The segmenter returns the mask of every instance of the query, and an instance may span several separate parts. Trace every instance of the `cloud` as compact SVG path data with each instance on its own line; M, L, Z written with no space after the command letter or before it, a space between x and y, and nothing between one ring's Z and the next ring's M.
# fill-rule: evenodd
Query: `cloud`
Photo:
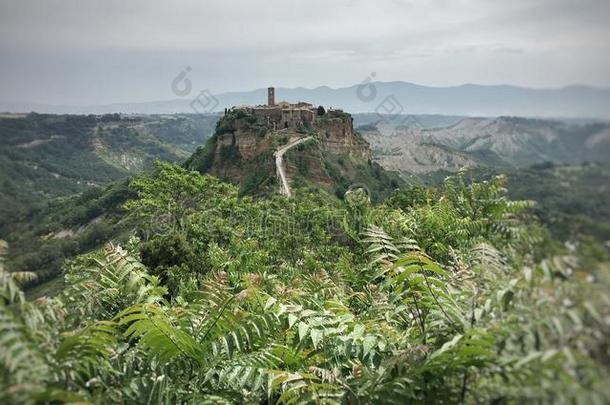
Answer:
M560 86L573 83L610 85L610 28L606 21L610 8L608 0L514 0L507 2L480 0L306 0L217 0L213 1L185 0L178 2L154 0L21 0L0 2L0 83L5 97L33 97L82 103L130 98L143 101L149 97L166 98L166 81L187 65L193 65L195 78L219 91L245 89L263 86L269 81L284 86L350 85L375 69L386 80L402 80L434 85L457 84L466 82L507 83L535 86ZM95 87L95 93L82 91L88 87Z

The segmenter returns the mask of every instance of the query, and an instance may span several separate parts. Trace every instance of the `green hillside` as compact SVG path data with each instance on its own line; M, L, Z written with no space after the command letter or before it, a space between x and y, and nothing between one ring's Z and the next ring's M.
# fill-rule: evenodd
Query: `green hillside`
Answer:
M183 160L212 133L216 116L183 115L179 116L121 116L114 114L100 116L88 115L45 115L32 113L27 115L4 115L0 117L0 228L13 222L33 206L44 204L48 198L65 196L103 186L149 167L154 159L173 162Z
M512 198L529 199L539 202L534 211L556 236L566 240L573 240L582 235L586 235L597 240L610 241L610 166L593 164L575 165L559 165L545 164L510 172L508 184L509 194Z
M507 176L508 197L515 199L536 201L533 212L558 239L564 241L588 238L604 242L610 240L610 165L586 163L579 165L556 165L549 162L525 168L508 168L489 166L483 166L464 171L467 177L479 181L485 181L496 175L503 174ZM436 186L443 183L445 178L454 174L448 171L441 170L425 174L406 176L407 183L417 187Z
M398 175L387 170L371 160L369 146L359 133L353 131L351 115L341 110L330 111L316 118L316 123L310 127L282 128L278 130L271 124L258 119L255 112L242 108L229 111L219 120L213 137L186 161L185 167L240 185L240 195L265 196L276 193L278 189L274 152L293 141L303 138L312 138L308 142L301 144L287 152L285 157L287 176L296 189L322 189L340 198L353 186L365 187L373 200L380 200L403 183Z

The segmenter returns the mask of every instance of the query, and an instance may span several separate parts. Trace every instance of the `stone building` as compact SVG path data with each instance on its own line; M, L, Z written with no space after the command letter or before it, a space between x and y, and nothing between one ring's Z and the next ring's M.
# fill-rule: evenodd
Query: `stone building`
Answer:
M276 130L287 129L313 129L317 114L317 109L311 104L305 102L291 103L285 101L275 102L275 89L272 87L268 87L268 101L266 105L260 105L247 107L257 118L258 123L270 126Z
M290 103L285 101L275 102L275 91L274 87L269 87L267 93L268 97L267 104L255 105L244 105L233 108L240 110L246 110L256 117L256 123L280 133L285 130L289 132L314 132L319 134L319 142L323 150L335 153L346 153L364 158L368 160L370 156L368 145L361 136L355 134L353 130L353 124L351 116L338 109L330 109L322 115L318 115L318 108L307 102ZM233 141L242 143L241 149L247 149L243 144L246 140Z

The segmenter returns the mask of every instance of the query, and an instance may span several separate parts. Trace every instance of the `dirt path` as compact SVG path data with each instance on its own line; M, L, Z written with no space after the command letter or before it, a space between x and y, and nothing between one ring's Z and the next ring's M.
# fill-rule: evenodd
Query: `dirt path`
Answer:
M279 149L274 153L276 164L276 172L278 176L280 183L280 194L290 198L292 195L285 172L285 168L283 162L283 155L290 149L297 145L307 141L314 138L310 136L301 138L286 145Z

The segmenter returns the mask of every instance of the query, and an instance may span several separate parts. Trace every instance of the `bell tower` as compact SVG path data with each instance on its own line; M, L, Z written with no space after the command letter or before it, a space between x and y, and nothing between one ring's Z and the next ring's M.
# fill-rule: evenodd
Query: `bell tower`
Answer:
M268 87L268 105L270 106L274 106L275 104L275 91L274 87Z

